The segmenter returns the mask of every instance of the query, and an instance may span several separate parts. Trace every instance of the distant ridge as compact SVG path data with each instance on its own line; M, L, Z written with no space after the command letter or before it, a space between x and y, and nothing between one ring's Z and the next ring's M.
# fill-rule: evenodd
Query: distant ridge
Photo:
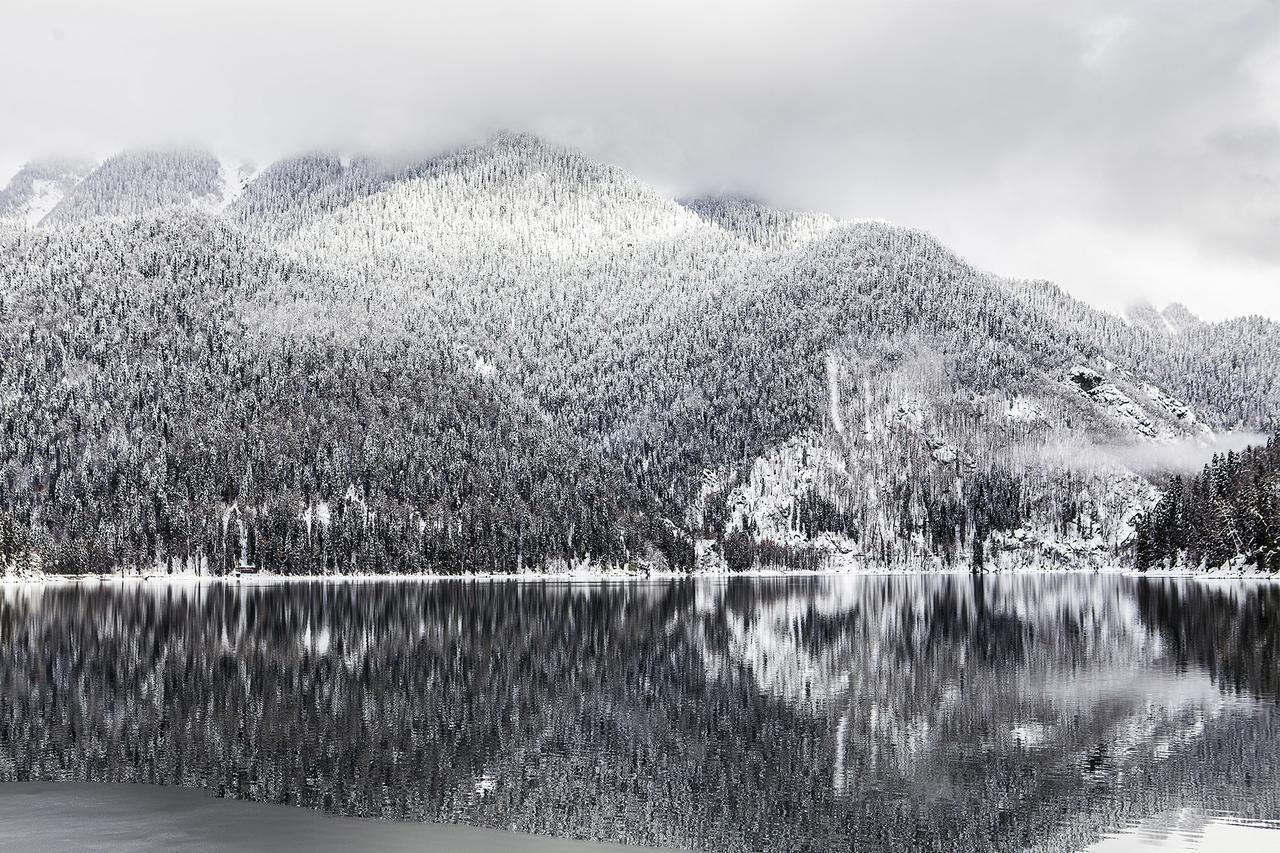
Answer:
M36 225L70 193L83 178L93 170L95 164L85 161L63 159L36 160L23 166L12 178L6 188L0 191L0 219L16 219L28 225Z

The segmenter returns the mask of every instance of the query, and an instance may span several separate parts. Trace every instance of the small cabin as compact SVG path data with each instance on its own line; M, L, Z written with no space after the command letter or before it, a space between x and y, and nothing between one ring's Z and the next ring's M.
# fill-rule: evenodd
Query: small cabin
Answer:
M242 563L236 566L236 572L238 575L251 574L256 574L259 570L257 566L246 563Z

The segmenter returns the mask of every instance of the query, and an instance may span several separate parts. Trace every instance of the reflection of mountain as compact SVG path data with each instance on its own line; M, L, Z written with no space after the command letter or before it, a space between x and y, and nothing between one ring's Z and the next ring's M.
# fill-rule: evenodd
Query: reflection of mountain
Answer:
M958 758L958 742L980 755L996 755L1018 747L1053 751L1065 755L1090 755L1075 762L1096 770L1121 759L1108 753L1120 751L1126 762L1141 753L1162 754L1175 742L1222 712L1227 705L1205 671L1170 674L1157 669L1165 657L1162 638L1148 628L1134 604L1131 584L1115 585L1098 597L1095 583L1010 577L999 582L905 577L891 581L860 579L814 582L823 590L788 585L789 595L755 602L745 612L731 605L723 610L724 644L711 653L709 672L745 665L761 689L789 703L809 703L837 714L842 735L834 780L837 790L882 771L913 775L941 749ZM851 767L845 747L856 742L861 763Z
M981 814L984 794L1015 809L1071 804L1078 819L1071 833L1054 832L1047 851L1081 843L1134 808L1126 798L1177 796L1180 780L1196 780L1191 790L1210 798L1219 797L1231 762L1195 751L1213 737L1247 767L1255 768L1257 696L1274 696L1276 661L1258 637L1274 635L1266 616L1277 600L1273 590L1234 588L1235 596L1207 593L1199 585L1071 578L1007 577L993 580L909 577L824 579L780 583L775 594L737 597L732 589L702 603L703 612L719 614L708 656L709 673L747 672L763 693L826 718L835 743L830 769L835 794L864 803L886 797L930 804L968 827L1034 823L1046 815ZM1280 818L1280 800L1273 791L1262 812ZM1160 622L1181 613L1176 630Z
M462 821L551 833L722 850L1067 848L1081 846L1118 821L1184 805L1226 809L1247 817L1279 817L1274 657L1257 656L1280 594L1267 586L1221 594L1193 586L1079 577L972 579L948 576L635 585L318 585L193 589L126 587L7 589L0 600L0 779L67 778L197 784L231 796L314 806L348 814Z

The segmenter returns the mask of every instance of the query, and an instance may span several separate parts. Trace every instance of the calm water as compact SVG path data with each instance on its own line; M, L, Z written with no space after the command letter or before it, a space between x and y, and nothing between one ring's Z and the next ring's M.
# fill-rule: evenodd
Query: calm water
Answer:
M609 585L390 583L185 587L134 585L0 588L0 781L145 782L204 787L221 796L309 806L344 815L455 822L583 838L719 851L1080 849L1137 826L1159 835L1166 820L1230 827L1280 819L1280 587L1075 576L974 578L949 576L660 582Z

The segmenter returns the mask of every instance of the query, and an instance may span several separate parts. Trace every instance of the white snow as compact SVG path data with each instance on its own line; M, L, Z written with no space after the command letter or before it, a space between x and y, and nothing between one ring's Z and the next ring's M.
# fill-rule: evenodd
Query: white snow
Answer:
M218 159L222 184L222 188L216 198L212 199L209 206L212 212L222 212L241 196L246 185L255 173L252 167L243 160L225 155L219 155Z
M1043 409L1034 399L1018 396L1010 401L1006 414L1008 419L1015 422L1027 422L1039 420L1044 417Z
M838 367L832 354L828 353L826 359L826 374L829 394L830 410L833 427L838 435L845 434L845 427L840 412L839 382Z
M65 193L57 181L38 179L32 182L32 194L22 216L27 225L35 226L61 201Z
M727 502L729 514L728 530L743 529L748 522L760 537L782 544L813 544L835 552L847 553L855 550L854 544L841 536L827 533L810 543L797 527L796 510L799 499L812 490L824 493L829 482L846 482L849 475L842 458L820 442L815 436L802 434L770 449L766 454L755 459L745 481L731 492Z

